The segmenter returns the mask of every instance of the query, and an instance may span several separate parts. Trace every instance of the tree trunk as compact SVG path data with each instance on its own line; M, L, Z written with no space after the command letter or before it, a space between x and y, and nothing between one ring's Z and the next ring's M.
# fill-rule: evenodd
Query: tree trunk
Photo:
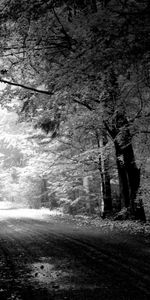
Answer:
M110 180L109 171L109 160L108 155L104 153L104 147L107 143L107 139L106 132L103 131L103 135L99 140L100 155L99 158L99 169L101 177L101 216L104 217L109 213L112 211L112 207L111 190Z
M90 196L89 181L89 176L85 176L83 179L83 184L86 195L86 207L89 214L91 215L91 205Z
M116 154L117 166L118 172L120 191L121 207L123 208L127 208L128 212L128 217L133 217L140 220L145 222L146 220L143 204L141 199L140 203L136 203L136 198L138 190L140 186L140 169L137 168L133 151L132 144L129 145L123 149L119 149L119 144L118 146L115 142Z
M134 213L135 207L135 201L137 193L140 183L140 171L137 167L135 161L132 145L131 143L128 145L123 149L115 142L116 156L117 165L119 181L120 191L121 203L121 207L131 208L129 209L133 213Z
M48 204L49 199L48 198L48 194L47 183L47 179L43 177L41 181L41 204Z
M128 209L130 214L135 215L136 213L135 201L139 187L140 183L140 171L136 165L132 143L132 137L130 132L130 128L126 114L126 110L124 104L121 100L120 90L118 84L117 77L113 69L110 69L105 81L106 95L103 105L106 112L107 110L107 121L104 122L106 129L113 139L116 153L116 161L118 172L119 183L120 191L121 207L124 207ZM143 215L143 211L141 206L141 215Z

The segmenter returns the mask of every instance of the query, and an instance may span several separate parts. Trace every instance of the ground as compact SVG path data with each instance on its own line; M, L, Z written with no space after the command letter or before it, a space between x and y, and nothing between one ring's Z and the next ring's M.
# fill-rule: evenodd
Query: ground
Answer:
M73 218L54 214L50 214L47 210L17 209L4 208L0 210L0 300L6 299L27 300L44 300L48 299L61 300L65 299L72 300L101 300L114 299L123 300L150 299L150 243L149 236L142 232L143 229L131 231L127 224L117 226L116 223L103 221L100 222L86 218Z

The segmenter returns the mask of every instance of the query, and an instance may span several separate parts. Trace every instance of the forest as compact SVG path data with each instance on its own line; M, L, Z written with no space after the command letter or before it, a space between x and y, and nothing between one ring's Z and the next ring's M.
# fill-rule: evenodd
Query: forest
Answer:
M71 215L94 215L102 218L129 219L145 221L150 219L150 46L150 0L144 0L37 0L6 0L0 2L0 149L0 200L15 203L32 208L46 207L51 210L55 209Z

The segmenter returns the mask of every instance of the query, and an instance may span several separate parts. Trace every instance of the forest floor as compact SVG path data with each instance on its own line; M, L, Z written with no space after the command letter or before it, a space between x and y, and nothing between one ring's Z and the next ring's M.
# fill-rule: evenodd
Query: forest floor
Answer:
M49 299L56 300L105 300L109 299L122 300L150 299L150 224L143 225L136 222L115 222L107 220L104 221L97 218L92 218L79 216L73 217L56 213L49 213L48 210L18 209L4 208L0 210L0 300L10 300L14 299L19 300L45 300Z

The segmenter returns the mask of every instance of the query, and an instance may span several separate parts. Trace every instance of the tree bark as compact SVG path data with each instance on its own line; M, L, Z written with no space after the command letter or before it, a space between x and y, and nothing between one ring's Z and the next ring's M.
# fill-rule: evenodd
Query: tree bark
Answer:
M86 195L86 207L89 214L90 216L91 214L91 205L90 196L89 181L89 176L85 176L83 179L83 184Z
M109 172L109 160L108 155L104 153L104 148L106 145L108 141L107 140L106 132L104 130L101 138L100 136L99 142L98 144L100 149L99 164L99 169L101 177L101 216L104 217L112 211L112 206L111 189Z
M118 173L120 190L121 206L122 207L130 208L130 210L133 214L135 210L135 201L138 189L140 185L140 171L137 167L135 161L134 153L133 151L132 144L127 145L123 150L115 141L116 158Z
M116 162L118 173L120 192L121 208L125 207L128 209L130 214L135 215L136 211L135 201L140 184L140 171L136 165L134 153L132 143L132 137L130 131L130 125L127 118L126 114L126 110L124 104L121 99L121 96L118 84L117 77L112 68L106 78L105 83L106 92L107 97L104 100L104 107L108 114L106 115L107 119L104 123L107 130L113 140L116 154ZM143 214L142 209L140 214Z
M132 144L131 143L122 150L117 143L115 143L116 155L117 166L118 172L120 190L121 208L125 207L128 211L128 217L133 217L140 220L145 222L146 220L143 204L142 199L141 199L140 203L135 202L140 185L140 170L137 166L135 160Z
M49 198L48 200L48 195L47 182L46 178L43 177L41 181L41 204L48 204Z

